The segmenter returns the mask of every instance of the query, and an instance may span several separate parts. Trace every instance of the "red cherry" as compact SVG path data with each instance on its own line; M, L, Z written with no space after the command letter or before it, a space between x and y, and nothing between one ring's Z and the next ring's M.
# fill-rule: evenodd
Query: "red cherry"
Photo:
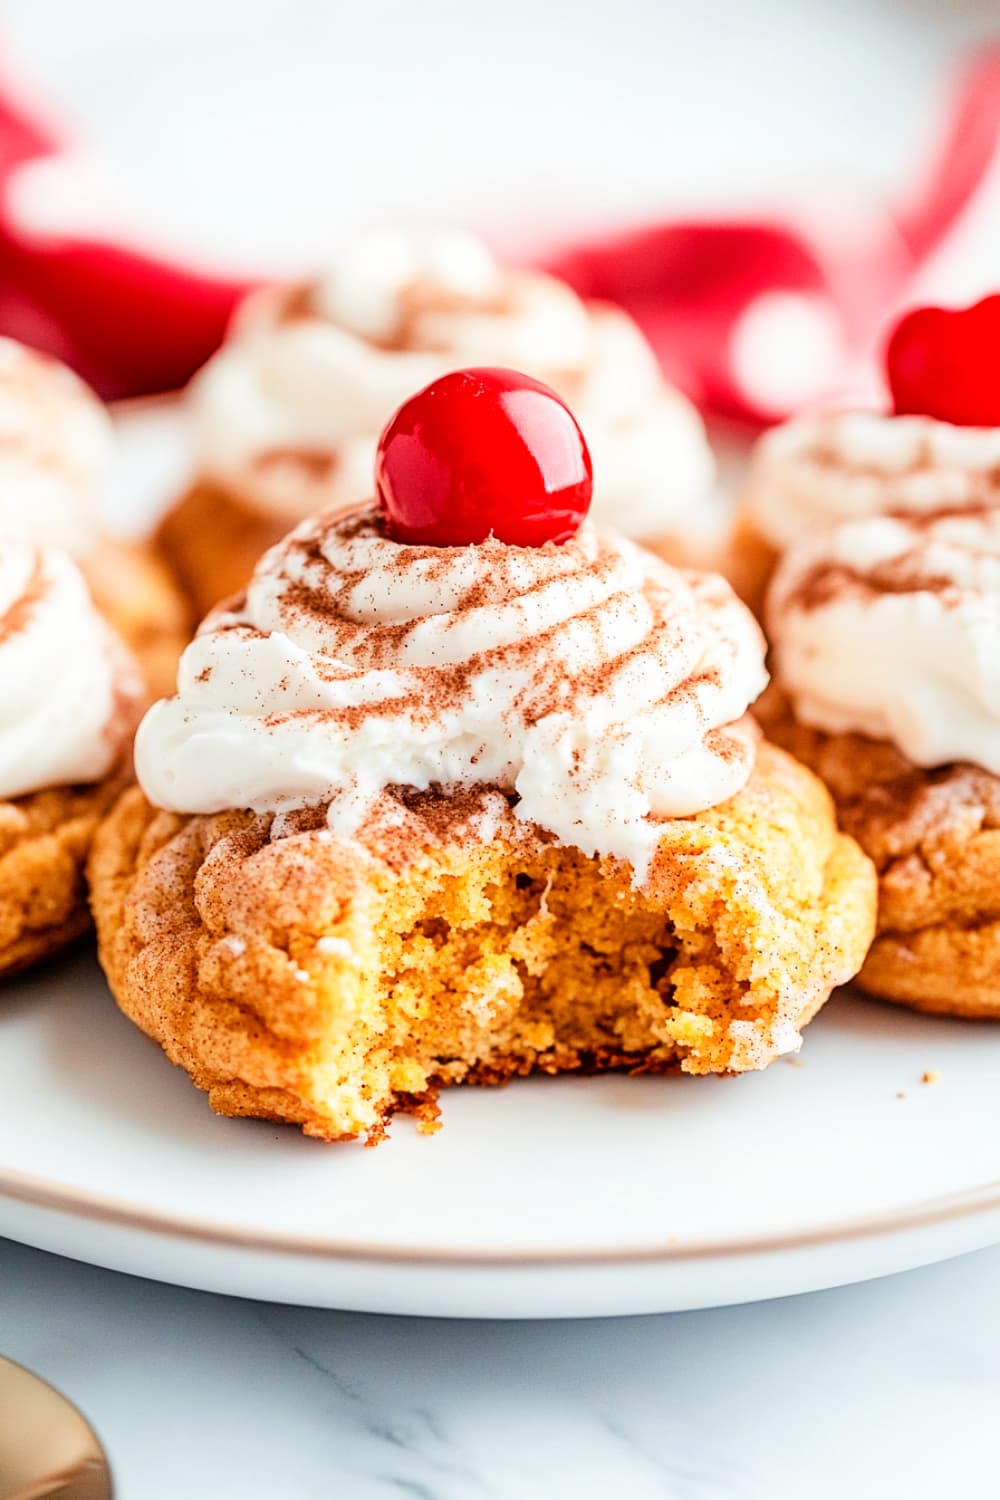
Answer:
M903 317L892 334L886 353L887 372L896 415L920 414L961 426L991 427L1000 425L1000 295L992 295L965 309L920 308Z
M385 428L378 444L375 468L376 494L388 534L399 542L458 547L481 542L491 535L508 544L524 547L563 542L576 533L590 506L593 473L588 448L575 418L560 397L546 385L516 371L499 367L457 370L431 383L403 404Z

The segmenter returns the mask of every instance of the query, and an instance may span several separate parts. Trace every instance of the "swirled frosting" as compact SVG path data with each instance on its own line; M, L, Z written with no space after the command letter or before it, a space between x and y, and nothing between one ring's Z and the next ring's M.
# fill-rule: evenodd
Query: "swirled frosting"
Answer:
M90 548L98 533L98 501L111 461L112 431L108 415L99 399L66 367L10 339L0 338L0 536L37 546L60 546L80 556Z
M1000 504L1000 429L961 427L923 416L898 416L873 412L843 412L800 417L765 434L756 447L743 503L759 534L779 552L804 536L846 520L879 515L919 516L944 510L978 509Z
M361 503L369 496L376 439L392 412L413 392L455 367L481 364L514 366L550 384L572 405L591 447L595 476L595 513L631 535L655 535L704 522L696 501L712 482L713 464L701 420L689 401L664 382L652 351L630 317L610 306L583 303L566 284L539 272L501 269L481 242L456 233L420 237L391 234L367 237L347 249L322 279L307 286L258 292L243 305L224 347L194 380L190 395L200 472L230 487L253 507L292 522L329 505Z
M763 637L751 615L719 577L677 571L628 541L599 533L588 522L569 543L528 549L495 541L459 548L402 545L385 537L371 508L307 521L262 558L242 604L210 614L181 660L177 697L153 706L140 728L136 749L137 774L150 801L172 810L207 813L235 806L279 813L329 802L329 826L348 836L358 831L386 787L495 787L518 796L517 814L572 846L629 860L641 881L657 843L659 818L695 813L729 798L745 784L755 759L755 729L743 715L765 685Z
M963 760L1000 775L1000 510L921 517L875 518L847 523L793 547L780 565L769 594L768 620L775 651L775 672L801 720L831 732L853 731L893 742L914 763L925 768Z
M94 607L81 572L65 552L6 543L0 544L0 797L11 798L48 787L92 782L103 778L123 752L141 687L129 660Z

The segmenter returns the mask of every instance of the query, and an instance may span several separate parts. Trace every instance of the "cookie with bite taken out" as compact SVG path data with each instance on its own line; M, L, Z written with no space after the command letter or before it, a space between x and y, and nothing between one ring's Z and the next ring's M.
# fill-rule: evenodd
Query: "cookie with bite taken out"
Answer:
M678 569L587 519L592 484L589 452L572 413L550 388L508 369L478 368L450 373L403 404L378 444L375 502L307 520L262 558L245 593L210 613L180 663L177 695L150 710L136 739L137 780L102 825L89 866L102 962L119 1005L186 1070L220 1113L291 1121L321 1139L379 1138L394 1110L415 1109L430 1123L441 1086L570 1071L727 1073L760 1068L799 1046L802 1028L861 963L874 927L872 864L836 826L829 794L809 771L763 739L747 711L765 683L763 636L722 578Z

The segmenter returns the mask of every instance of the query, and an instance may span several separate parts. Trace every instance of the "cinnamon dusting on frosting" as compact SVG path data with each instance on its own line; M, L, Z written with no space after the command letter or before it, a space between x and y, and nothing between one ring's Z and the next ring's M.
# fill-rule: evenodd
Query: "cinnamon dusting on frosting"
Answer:
M758 444L747 485L746 507L760 535L779 552L816 528L874 515L911 519L991 509L1000 504L1000 430L956 427L930 418L896 416L875 412L835 412L801 417L767 433Z
M36 551L30 574L26 580L21 591L7 606L0 617L0 646L27 627L39 605L49 592L50 582L46 575L42 554Z
M913 764L927 768L965 760L1000 775L1000 662L995 643L1000 637L1000 511L979 511L910 518L879 516L845 523L798 543L779 564L767 605L778 678L803 722L831 733L854 732L893 742Z
M489 786L519 798L518 815L581 847L629 859L641 874L656 842L656 819L696 811L734 794L750 775L756 740L743 715L765 682L762 639L750 615L720 579L679 573L623 541L585 528L571 542L525 550L490 539L474 547L440 548L397 544L384 535L373 509L309 521L264 558L242 604L210 614L182 664L179 699L154 709L140 733L136 762L148 794L161 804L195 812L239 804L285 812L307 803L325 803L332 826L361 829L386 786Z
M784 607L790 610L813 611L823 609L852 592L863 599L888 594L908 595L917 592L932 593L945 600L958 594L954 581L946 575L929 575L922 571L922 561L919 554L910 553L864 571L840 562L818 562L798 579L793 587L784 597Z
M6 543L0 546L0 798L7 800L52 786L66 786L99 781L120 759L135 723L143 688L135 667L96 610L80 570L65 552Z

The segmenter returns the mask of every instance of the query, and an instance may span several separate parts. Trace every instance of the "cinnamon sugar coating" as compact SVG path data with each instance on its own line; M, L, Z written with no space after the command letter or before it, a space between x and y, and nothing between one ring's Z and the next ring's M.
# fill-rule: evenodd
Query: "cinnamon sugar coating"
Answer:
M92 921L87 903L84 868L97 825L121 791L127 778L121 771L96 785L47 789L0 803L0 977L7 977L57 952L88 929Z
M125 793L98 832L89 869L102 963L120 1007L205 1091L217 1112L291 1121L320 1139L379 1138L394 1110L415 1109L431 1124L436 1090L449 1083L498 1083L527 1073L623 1069L715 1073L760 1068L796 1045L799 1030L861 962L873 929L875 892L871 864L836 827L829 796L812 774L766 743L747 788L723 805L697 816L667 820L647 883L636 891L628 864L588 857L515 820L507 797L483 788L458 795L387 793L359 842L336 839L317 810L273 837L271 817L239 812L190 817L155 810L136 788Z
M877 866L879 885L878 931L857 983L874 996L927 1011L974 1018L1000 1018L1000 778L973 765L959 764L928 770L916 767L891 744L854 734L831 734L799 724L780 693L772 689L759 707L769 735L821 776L835 799L841 826L858 841Z

